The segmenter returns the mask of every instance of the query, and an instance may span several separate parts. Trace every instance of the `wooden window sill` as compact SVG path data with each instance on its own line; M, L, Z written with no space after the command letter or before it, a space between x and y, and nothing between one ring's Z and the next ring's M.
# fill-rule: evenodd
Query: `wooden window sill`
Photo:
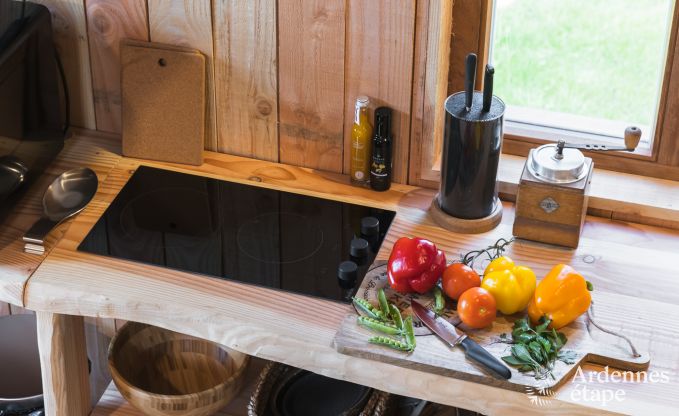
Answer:
M588 214L619 220L679 229L679 181L674 181L618 172L596 168L595 163L588 206ZM499 190L503 199L514 200L518 189L518 184L526 158L521 156L502 154L498 176Z

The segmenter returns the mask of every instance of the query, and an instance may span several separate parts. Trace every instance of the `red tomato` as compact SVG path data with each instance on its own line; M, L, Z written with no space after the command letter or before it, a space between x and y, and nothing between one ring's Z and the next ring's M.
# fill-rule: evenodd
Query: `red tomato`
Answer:
M477 329L489 326L494 320L496 316L496 302L492 294L485 289L478 287L474 287L464 292L459 298L457 305L457 311L460 318L468 327Z
M442 288L446 295L452 299L456 300L467 290L473 287L479 287L481 282L480 276L470 267L462 263L454 263L445 268L442 278Z

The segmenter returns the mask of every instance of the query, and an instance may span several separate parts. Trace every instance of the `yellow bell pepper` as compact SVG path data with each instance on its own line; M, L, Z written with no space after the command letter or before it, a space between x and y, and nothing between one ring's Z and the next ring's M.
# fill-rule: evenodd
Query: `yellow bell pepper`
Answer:
M567 325L588 310L591 303L591 284L570 266L562 264L557 264L538 285L533 298L528 307L528 313L532 322L537 323L540 318L545 315L552 320L550 327L557 329Z
M485 270L481 286L492 294L496 301L497 309L504 314L511 314L524 310L532 298L536 287L536 277L534 272L528 267L515 265L511 258L503 256L492 261Z

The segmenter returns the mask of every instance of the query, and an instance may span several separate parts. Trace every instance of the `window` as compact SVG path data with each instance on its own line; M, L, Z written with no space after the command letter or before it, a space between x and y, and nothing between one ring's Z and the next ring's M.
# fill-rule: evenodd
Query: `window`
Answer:
M666 57L673 0L494 0L489 59L496 68L495 91L507 104L506 131L511 134L554 140L555 135L576 141L585 142L594 140L619 141L626 126L638 125L643 132L641 147L650 151L654 135Z

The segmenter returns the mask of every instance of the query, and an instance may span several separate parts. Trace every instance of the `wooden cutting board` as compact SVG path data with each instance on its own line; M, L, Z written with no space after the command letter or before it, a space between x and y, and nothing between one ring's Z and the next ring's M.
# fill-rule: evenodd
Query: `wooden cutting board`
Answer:
M206 118L206 61L204 56L197 50L170 45L130 40L122 40L121 47L122 138L123 156L195 165L201 165L204 146Z
M461 347L450 348L414 318L417 346L414 352L406 353L367 343L368 338L376 334L356 324L357 314L351 313L345 317L334 339L334 346L339 353L374 360L408 368L518 391L528 391L535 388L552 390L565 382L577 371L578 365L586 363L605 365L622 370L639 371L648 368L650 360L648 353L639 350L640 357L633 357L628 344L620 338L605 333L588 324L586 316L581 316L577 321L559 330L569 338L564 350L573 350L576 357L575 363L569 365L557 360L553 373L554 377L536 381L533 375L520 372L511 366L512 376L509 380L499 379L466 358ZM373 265L363 281L356 295L377 304L375 292L383 286L388 298L400 308L405 316L413 314L409 306L413 295L403 295L390 289L387 284L385 263L381 262ZM459 325L467 334L497 358L510 354L510 345L501 341L501 333L510 335L514 321L522 316L499 316L490 328L479 330L472 330ZM455 311L446 314L446 319L456 325L460 323ZM428 306L432 303L433 299L418 295L418 300Z

